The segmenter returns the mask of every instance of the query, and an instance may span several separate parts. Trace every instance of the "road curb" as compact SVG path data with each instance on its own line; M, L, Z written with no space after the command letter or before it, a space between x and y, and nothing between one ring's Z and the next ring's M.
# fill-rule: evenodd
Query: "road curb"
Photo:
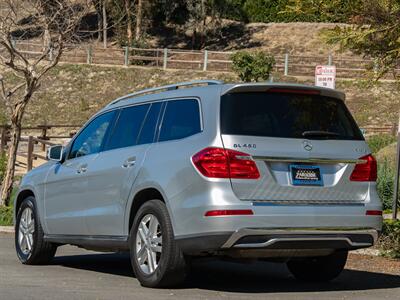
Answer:
M12 226L0 226L0 233L14 233L14 227Z

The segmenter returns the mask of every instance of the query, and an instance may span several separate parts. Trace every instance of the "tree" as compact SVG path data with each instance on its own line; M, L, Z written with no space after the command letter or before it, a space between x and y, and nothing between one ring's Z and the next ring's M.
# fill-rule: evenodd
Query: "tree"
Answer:
M139 41L142 35L142 23L143 13L143 4L142 0L138 0L137 6L136 21L135 40L138 41ZM128 20L128 24L130 24L130 17Z
M388 73L392 73L397 79L400 79L398 74L394 72L399 62L400 56L400 0L394 0L377 1L373 0L365 0L357 12L358 16L354 25L345 27L337 27L332 30L325 31L324 36L327 42L331 44L339 44L342 49L348 49L367 58L371 58L375 60L375 68L376 78L379 78Z
M77 37L77 31L82 18L88 11L86 3L77 4L75 0L5 0L3 4L3 9L0 16L0 64L3 73L8 70L13 76L0 76L0 97L6 108L11 131L7 165L2 184L0 205L8 205L12 191L17 151L21 134L22 120L27 106L35 92L39 89L41 82L47 73L58 64L66 43L75 41ZM46 40L46 44L34 59L29 58L29 53L25 52L19 48L19 43L14 38L24 39L29 37L34 29L36 35Z
M285 21L297 21L320 22L351 22L354 17L358 14L359 9L364 1L363 0L280 0L282 3L286 1L287 3L279 14L285 17ZM260 0L252 0L255 1L262 1Z
M102 30L103 26L102 19L102 8L103 0L92 0L92 4L94 7L96 11L97 17L97 41L100 42L102 38Z

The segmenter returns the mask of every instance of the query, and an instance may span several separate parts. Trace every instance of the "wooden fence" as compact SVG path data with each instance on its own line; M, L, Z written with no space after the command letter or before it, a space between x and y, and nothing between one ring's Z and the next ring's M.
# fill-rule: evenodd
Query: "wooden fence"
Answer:
M46 154L49 147L58 144L67 142L73 136L80 126L81 125L37 125L39 126L23 127L22 129L22 133L17 154L17 173L24 173L31 170L35 166L35 162L37 162L36 166L47 160ZM0 151L5 151L10 140L10 126L0 126Z
M176 49L154 49L132 48L127 47L121 48L111 47L106 49L90 45L84 46L69 44L66 48L60 62L72 63L113 65L118 66L126 66L136 65L146 67L169 69L188 69L202 71L223 71L230 72L232 67L231 56L234 52L224 52L204 50L200 51ZM359 59L354 57L338 56L314 56L292 55L288 53L270 53L275 56L276 61L275 72L280 73L286 76L314 76L315 68L316 65L337 65L337 78L355 78L364 77L368 71L374 71L374 61L369 59ZM20 51L32 58L39 57L43 48L42 44L19 40L14 43ZM394 71L394 74L400 74L400 67ZM51 59L51 53L48 58Z

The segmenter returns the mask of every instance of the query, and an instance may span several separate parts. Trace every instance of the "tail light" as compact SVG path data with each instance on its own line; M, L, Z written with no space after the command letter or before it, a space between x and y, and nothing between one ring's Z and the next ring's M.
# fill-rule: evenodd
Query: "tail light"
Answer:
M367 216L382 216L383 214L384 213L380 210L367 210L366 213Z
M254 161L249 154L227 149L217 148L206 148L196 154L191 158L194 164L201 174L207 177L214 178L250 179L258 179L260 176L258 169Z
M365 163L356 164L354 169L350 177L351 182L352 181L376 181L377 177L377 163L375 159L372 155L368 155L360 158L361 160L365 160Z

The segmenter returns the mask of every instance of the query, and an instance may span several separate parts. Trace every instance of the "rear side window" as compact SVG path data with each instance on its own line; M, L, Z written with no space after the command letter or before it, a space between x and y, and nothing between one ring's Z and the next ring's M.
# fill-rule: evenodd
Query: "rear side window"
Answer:
M163 141L179 139L187 137L195 134L201 132L200 112L199 105L198 101L194 99L189 99L187 100L177 100L169 101L167 104L164 115L161 129L159 139L159 141Z
M149 109L150 105L142 105L134 106L122 109L110 139L106 148L108 150L133 146L137 144L137 139L145 118Z
M288 93L239 93L224 95L221 100L221 132L224 134L254 136L269 137L294 138L323 139L356 140L364 140L363 136L350 113L342 101L338 99L317 95L296 94Z

